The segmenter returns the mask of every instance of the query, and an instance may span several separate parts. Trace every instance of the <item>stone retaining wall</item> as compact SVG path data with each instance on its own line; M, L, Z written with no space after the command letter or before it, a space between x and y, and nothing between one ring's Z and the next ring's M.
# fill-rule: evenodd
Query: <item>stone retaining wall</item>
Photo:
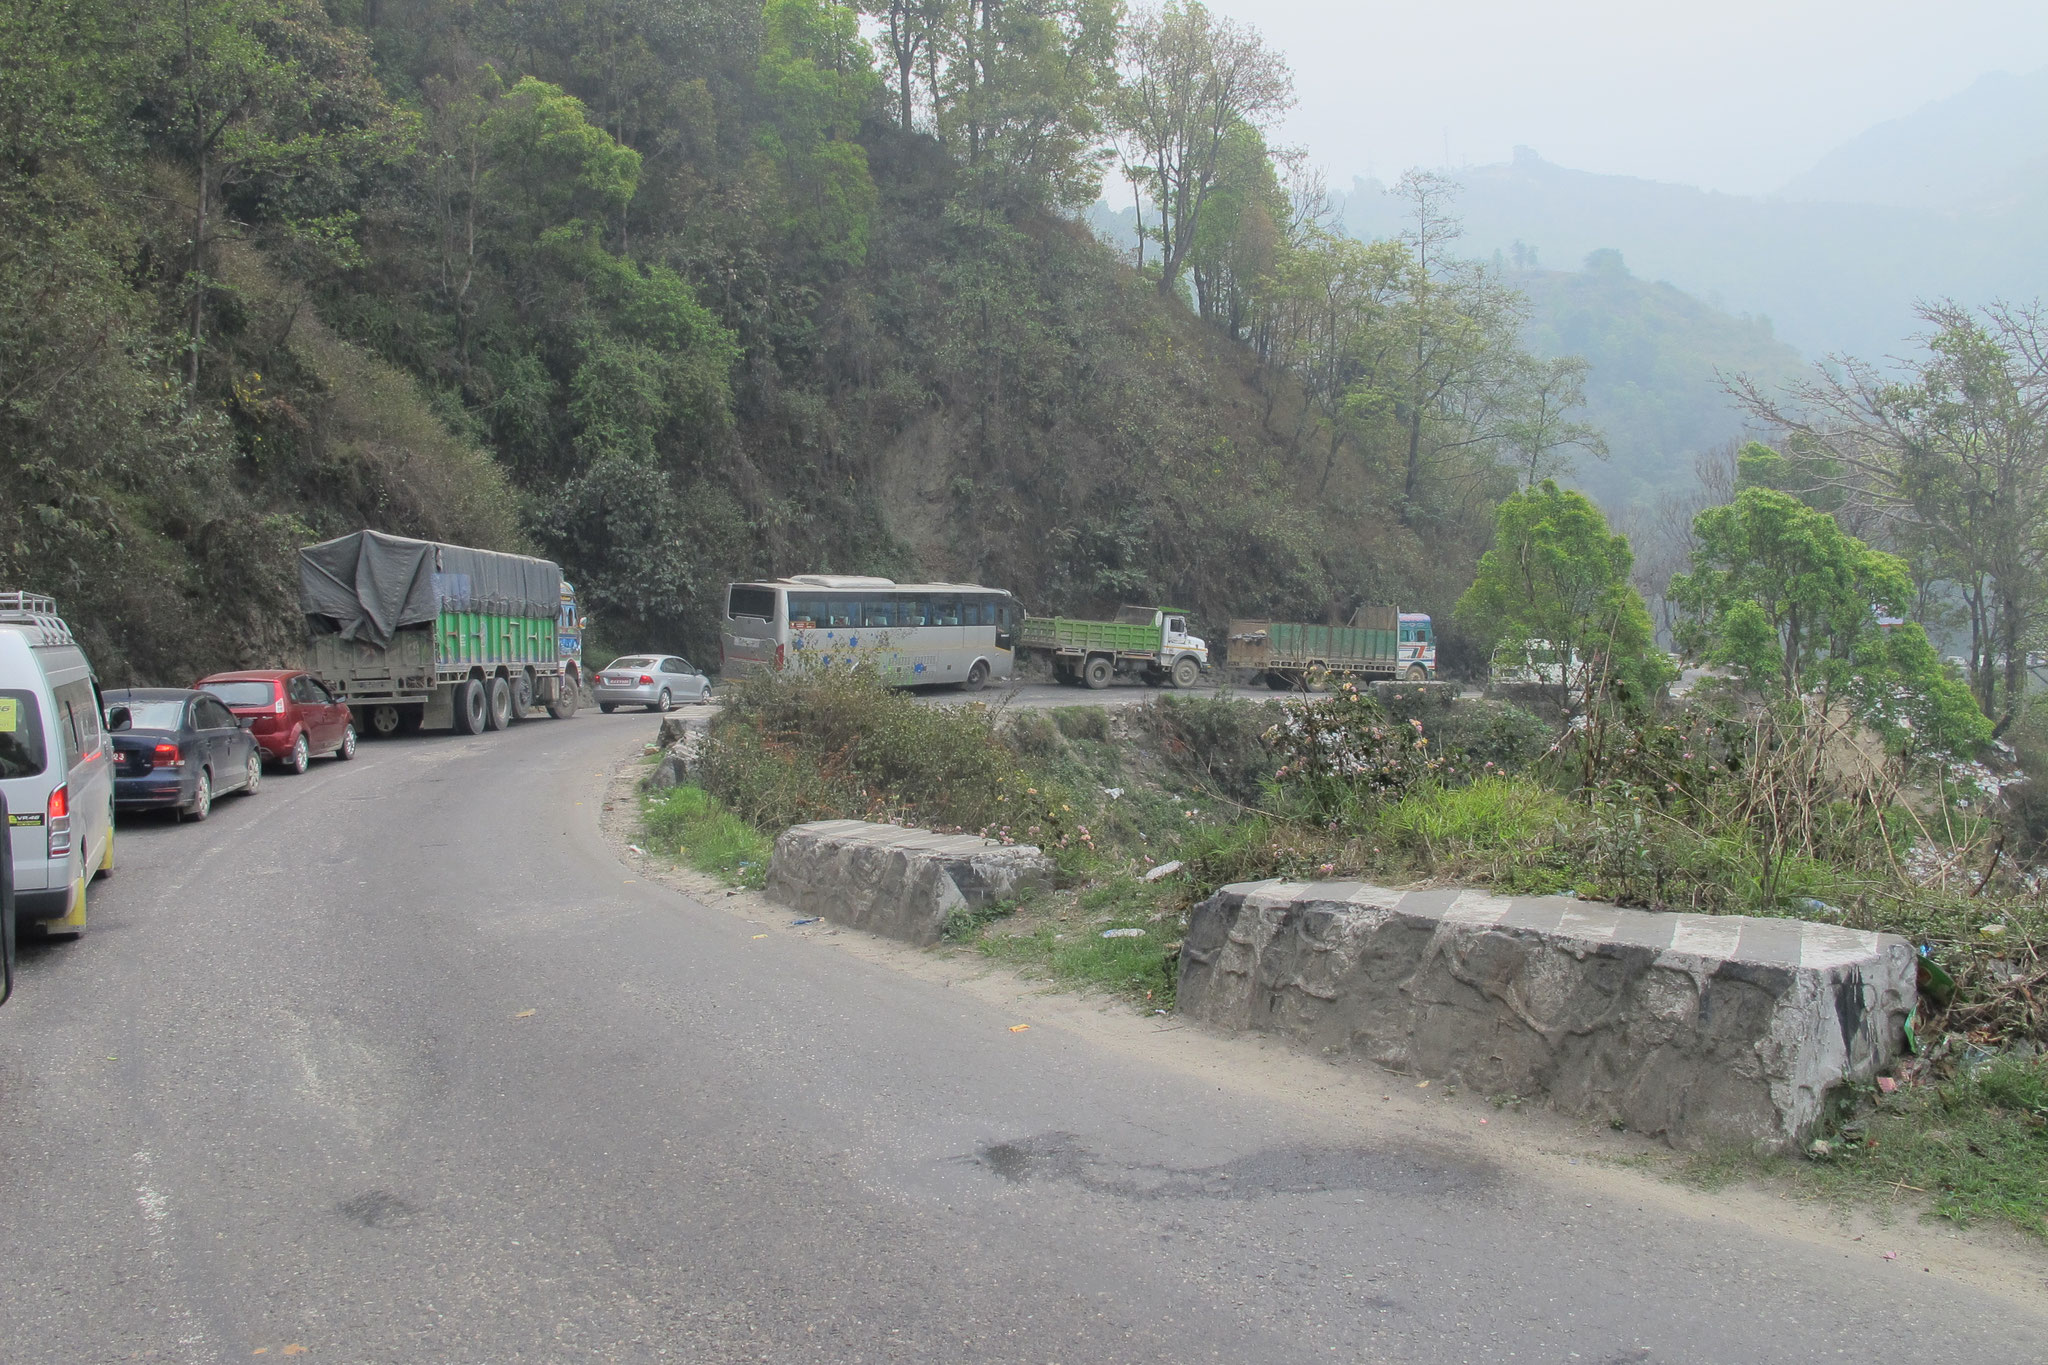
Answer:
M850 820L801 824L784 832L776 841L764 891L771 900L800 912L921 945L937 942L954 910L978 908L1053 885L1054 866L1037 847L1005 844L968 835L944 835L912 828Z
M1830 1091L1848 1079L1867 1080L1899 1054L1916 993L1913 949L1901 938L1797 921L1642 912L1563 897L1515 898L1443 889L1402 892L1359 883L1275 882L1227 886L1194 910L1180 961L1179 1010L1226 1030L1270 1032L1326 1054L1359 1057L1399 1071L1451 1080L1484 1093L1541 1097L1565 1112L1612 1120L1680 1145L1729 1140L1783 1149L1809 1137Z

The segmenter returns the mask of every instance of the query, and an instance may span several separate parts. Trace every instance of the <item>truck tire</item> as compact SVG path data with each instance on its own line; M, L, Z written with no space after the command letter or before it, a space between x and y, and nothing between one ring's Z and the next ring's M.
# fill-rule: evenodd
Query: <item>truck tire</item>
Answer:
M1200 674L1199 664L1193 657L1185 655L1175 661L1171 674L1174 687L1185 690L1194 687L1199 680Z
M1295 681L1283 671L1269 671L1264 676L1265 683L1269 689L1277 692L1294 690Z
M368 708L367 727L369 733L378 738L390 738L399 734L405 722L400 708L392 705L380 705Z
M1418 663L1410 666L1405 675L1406 681L1419 683L1428 681L1428 672L1424 665Z
M485 685L480 679L471 678L457 684L453 700L454 728L459 734L478 735L485 731L487 720L487 701Z
M529 718L535 709L534 702L534 681L530 672L522 670L511 680L511 720L523 721Z
M576 679L565 670L557 679L554 699L548 703L548 710L555 719L566 719L575 715L580 703L580 688Z
M490 730L501 731L508 728L512 719L511 687L507 679L501 676L493 676L488 683L488 707L486 723Z
M1083 668L1082 679L1088 689L1101 690L1109 686L1113 671L1111 661L1105 656L1097 655L1089 658Z

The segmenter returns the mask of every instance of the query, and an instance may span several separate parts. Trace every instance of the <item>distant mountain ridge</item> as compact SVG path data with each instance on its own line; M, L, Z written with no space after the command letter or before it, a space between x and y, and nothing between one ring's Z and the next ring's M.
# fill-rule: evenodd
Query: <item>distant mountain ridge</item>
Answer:
M1867 204L1951 212L1965 206L1992 204L2028 193L2044 179L2044 159L2048 159L2048 68L2029 74L1989 73L1955 96L1928 104L1912 114L1877 125L1839 146L1781 188L1777 197L1798 201Z
M1517 148L1512 162L1458 170L1464 253L1574 264L1602 247L1620 250L1639 276L1668 282L1730 312L1769 319L1778 336L1810 355L1848 353L1876 357L1899 353L1919 327L1913 307L1921 299L1950 296L1970 302L2048 295L2048 262L2040 216L2048 185L2015 184L1997 205L1959 214L1919 208L1744 197L1628 177L1575 171L1550 163L1528 148ZM1354 236L1373 238L1400 232L1405 206L1380 182L1357 179L1339 204L1343 225Z

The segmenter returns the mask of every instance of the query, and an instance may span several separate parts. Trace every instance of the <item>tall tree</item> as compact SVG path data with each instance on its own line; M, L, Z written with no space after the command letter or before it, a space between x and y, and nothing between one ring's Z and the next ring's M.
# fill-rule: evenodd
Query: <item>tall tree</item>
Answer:
M1780 428L1807 456L1800 470L1807 483L1825 482L1847 510L1866 507L1901 522L1923 548L1938 552L1967 607L1971 636L1971 674L1980 706L1990 715L2002 695L2008 708L2021 693L2026 651L2044 614L2044 575L2048 575L2048 316L2038 307L1994 305L1977 313L1947 301L1920 310L1932 330L1902 376L1854 359L1827 367L1781 396L1743 379L1734 391L1754 414Z
M1489 647L1504 642L1543 641L1559 660L1562 698L1571 707L1585 707L1603 686L1618 684L1637 701L1645 700L1668 678L1668 667L1654 649L1654 634L1644 602L1631 583L1632 553L1626 536L1612 533L1600 511L1584 496L1547 481L1506 498L1497 511L1493 544L1481 558L1476 579L1456 605L1457 622Z
M1116 118L1147 164L1148 187L1159 222L1160 293L1174 295L1210 199L1226 169L1230 136L1243 125L1262 131L1294 104L1293 78L1282 55L1266 47L1257 32L1228 18L1216 19L1199 0L1171 1L1162 9L1140 11L1126 28L1122 53L1124 83Z

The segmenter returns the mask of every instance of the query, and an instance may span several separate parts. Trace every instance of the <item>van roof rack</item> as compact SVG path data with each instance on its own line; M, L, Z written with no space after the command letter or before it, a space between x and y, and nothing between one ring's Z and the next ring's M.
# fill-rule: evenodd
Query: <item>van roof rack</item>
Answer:
M0 624L25 627L34 645L69 645L75 643L71 630L59 615L55 599L47 595L18 591L0 591Z

